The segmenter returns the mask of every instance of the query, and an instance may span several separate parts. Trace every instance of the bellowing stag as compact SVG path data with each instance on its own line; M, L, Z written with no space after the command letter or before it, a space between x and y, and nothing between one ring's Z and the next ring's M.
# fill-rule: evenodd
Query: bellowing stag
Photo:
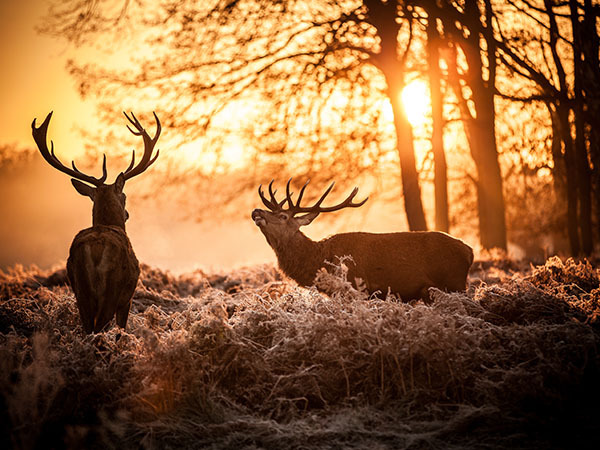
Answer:
M153 150L161 132L161 123L154 113L157 127L155 136L151 138L132 112L130 117L124 113L133 128L127 127L134 135L142 137L144 144L144 155L135 167L135 150L132 156L132 160L128 168L119 174L113 184L105 184L107 175L105 154L103 161L103 176L97 178L84 174L72 163L72 169L63 165L54 153L54 146L52 140L50 151L47 146L47 130L52 115L52 111L37 129L35 118L32 124L32 134L41 154L48 163L58 170L72 177L71 181L77 192L93 200L93 222L92 227L80 231L72 242L67 263L67 274L76 299L84 331L88 333L102 332L116 314L116 324L125 329L133 295L140 272L139 265L125 230L125 223L129 216L125 208L126 197L123 191L124 184L129 179L144 172L157 159L159 152L152 158Z
M300 206L308 181L301 189L294 204L289 180L286 187L286 197L280 201L276 199L271 182L268 187L270 199L266 198L260 185L258 190L261 200L269 210L255 209L252 213L252 219L260 229L275 252L281 270L301 285L310 286L320 268L329 268L327 262L334 263L338 257L350 256L353 261L348 264L348 279L356 283L357 278L362 279L369 293L381 292L384 296L388 290L406 300L422 298L425 302L429 300L428 288L433 287L448 291L462 291L466 289L467 275L473 260L473 252L470 246L447 234L435 231L382 233L353 232L337 234L317 242L310 239L300 231L300 227L310 224L320 213L336 211L349 207L361 207L368 198L356 203L352 201L359 191L356 187L342 203L327 207L320 206L334 186L333 182L313 206Z

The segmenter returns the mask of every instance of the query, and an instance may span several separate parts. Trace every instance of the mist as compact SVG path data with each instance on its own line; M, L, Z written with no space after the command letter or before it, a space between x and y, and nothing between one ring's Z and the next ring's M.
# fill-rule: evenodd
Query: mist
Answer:
M47 269L64 264L67 258L70 245L77 232L90 226L92 221L92 201L76 193L67 177L52 168L37 154L25 161L6 164L0 168L0 270L19 264L29 266L33 264L42 269ZM176 218L182 215L176 202L139 200L128 202L129 219L127 223L127 232L140 262L178 273L196 270L224 270L251 264L275 262L275 256L251 220L249 210L247 219L223 220L216 215L213 219L198 223L190 213L187 220ZM128 195L135 190L135 183L125 186L125 191Z

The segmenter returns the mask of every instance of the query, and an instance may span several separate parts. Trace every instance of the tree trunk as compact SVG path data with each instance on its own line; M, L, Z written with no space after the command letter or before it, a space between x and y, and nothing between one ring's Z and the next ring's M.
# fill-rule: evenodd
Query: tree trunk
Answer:
M575 154L578 186L579 214L579 224L581 236L581 251L588 256L593 250L593 242L591 220L591 177L586 146L584 114L584 105L585 99L583 90L584 86L584 43L581 24L578 10L579 6L577 0L569 0L570 14L573 36L574 74L574 91L575 107L573 108L575 124Z
M435 216L435 228L440 231L449 232L449 219L447 173L447 167L444 148L443 137L444 123L440 68L439 65L439 53L440 37L437 28L437 17L430 15L427 26L427 40L428 68L431 104L432 110L432 135L431 140L434 159Z
M382 2L378 0L365 0L364 4L368 8L367 20L377 29L377 33L380 39L380 53L371 57L371 61L381 70L386 79L388 96L392 105L400 164L402 185L407 219L410 231L426 230L427 226L421 198L421 194L415 160L412 129L401 102L400 96L404 83L404 65L403 58L398 56L398 38L399 24L397 20L397 2Z
M588 75L594 68L594 59L598 61L598 55L593 55L594 51L598 52L595 43L596 18L589 1L585 1L585 11L583 16L579 15L579 5L577 1L570 0L571 23L573 28L574 73L575 123L575 151L577 162L577 176L579 183L579 221L581 236L582 252L586 255L590 255L593 251L592 206L592 178L588 156L587 144L591 144L586 132L586 110L590 109L590 103L597 94L595 90L589 98L586 94L586 88L593 84L593 80ZM593 123L592 128L597 124Z
M600 100L597 95L600 90L600 37L596 27L600 14L595 2L591 0L584 0L584 9L583 34L585 38L583 51L586 77L583 84L587 106L586 124L589 131L588 139L589 143L589 151L591 164L594 169L591 173L592 196L595 200L595 229L597 233L594 239L600 239L600 203L600 130L596 123L600 115Z
M408 224L411 231L427 230L427 226L421 198L421 192L416 167L412 129L401 101L400 93L402 89L403 83L395 83L392 81L388 81L388 92L393 110L395 127L397 140L397 146L400 162L401 176L405 207Z
M471 152L477 168L477 181L479 224L480 239L482 247L487 249L496 248L506 249L506 227L502 177L497 155L493 119L486 119L486 117L493 116L493 105L479 105L477 107L478 118L469 121L473 138Z
M572 108L568 105L569 91L566 74L558 48L559 40L559 33L556 15L553 9L555 5L551 0L545 0L544 3L550 26L550 45L559 85L558 92L549 91L549 95L555 95L554 105L556 117L552 116L553 130L556 134L552 137L554 141L561 139L563 154L555 156L561 156L564 163L565 190L567 207L567 228L572 255L579 255L581 247L580 242L578 211L578 196L579 186L576 161L575 146L571 133L571 122L569 118ZM560 175L561 168L555 165L555 177ZM555 157L555 162L561 159Z
M559 103L556 107L559 118L561 137L564 148L564 157L566 172L567 210L567 221L569 240L572 254L577 256L580 252L579 225L577 216L578 206L578 191L577 172L574 145L571 135L569 117L570 109L564 106Z
M550 102L545 103L551 119L552 132L551 151L553 164L552 173L553 186L558 203L566 208L567 200L567 190L566 186L567 182L567 178L565 161L562 149L563 147L560 120L556 109L556 105Z
M448 65L449 78L457 97L472 157L477 169L477 188L480 242L484 249L499 248L506 250L506 232L505 209L503 193L503 182L498 157L495 130L495 113L494 104L496 65L496 49L490 28L480 32L475 26L468 35L450 18L444 17L444 27L448 30L454 29L452 37L463 50L467 63L466 72L463 76L472 92L469 105L460 84L455 51L454 56ZM464 25L469 26L481 23L479 4L474 0L465 1ZM491 5L486 1L486 22L490 25ZM481 38L486 39L487 45L485 50L481 48ZM487 67L484 66L482 51L487 54ZM476 111L474 115L469 106ZM483 77L487 71L487 80Z

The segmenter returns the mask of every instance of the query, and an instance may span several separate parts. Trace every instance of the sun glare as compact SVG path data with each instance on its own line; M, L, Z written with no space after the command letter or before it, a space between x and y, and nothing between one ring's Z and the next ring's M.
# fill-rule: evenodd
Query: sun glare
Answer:
M423 125L430 110L430 98L427 84L423 81L418 79L411 82L405 86L401 93L401 99L409 121L414 126L419 126Z

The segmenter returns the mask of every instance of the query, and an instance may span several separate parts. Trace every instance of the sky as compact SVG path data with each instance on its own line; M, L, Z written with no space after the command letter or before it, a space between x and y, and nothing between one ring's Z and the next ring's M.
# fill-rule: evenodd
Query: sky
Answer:
M85 126L86 121L93 120L94 107L80 100L74 82L65 70L65 64L72 51L68 43L36 32L35 27L42 19L48 5L45 0L30 0L24 1L0 0L0 60L2 67L0 74L0 144L15 144L20 147L32 146L33 142L31 136L31 123L34 118L38 117L38 124L50 111L55 110L51 125L51 135L61 154L69 158L75 157L83 151L83 146L77 145L76 126Z
M35 148L31 133L31 121L36 117L38 125L51 110L54 114L49 129L49 136L54 142L57 154L65 164L81 155L83 148L78 130L95 120L93 103L81 100L73 80L65 69L66 60L73 55L73 49L66 42L38 34L34 28L42 19L48 3L44 0L0 0L0 145L16 145L19 149ZM65 263L71 241L78 231L91 225L91 202L74 191L67 176L48 166L36 152L26 165L0 167L0 270L7 270L17 264L34 265L47 270ZM172 222L178 205L136 205L128 205L130 219L127 224L128 234L140 261L175 273L196 270L220 270L252 264L274 262L274 255L248 216L248 220L218 224L198 223L193 220ZM135 189L135 183L127 184L125 192Z

